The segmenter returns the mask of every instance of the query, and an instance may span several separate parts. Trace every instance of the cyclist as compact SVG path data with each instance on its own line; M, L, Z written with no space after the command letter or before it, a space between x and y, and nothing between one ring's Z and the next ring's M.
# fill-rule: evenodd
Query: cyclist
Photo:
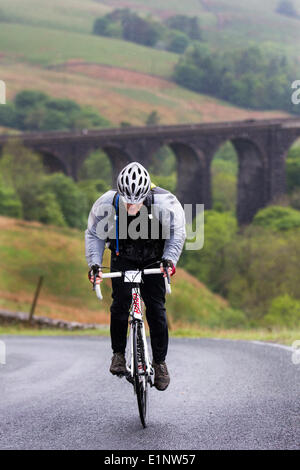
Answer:
M184 211L177 198L168 191L151 183L150 176L147 170L137 162L129 163L120 173L117 182L117 190L110 190L97 199L92 208L89 216L87 229L85 233L86 251L86 258L90 268L88 276L92 283L96 275L96 282L101 282L102 272L101 267L103 254L106 242L111 251L111 271L122 271L161 266L163 272L167 268L170 275L174 275L176 271L176 265L180 256L186 236ZM154 385L159 390L165 390L171 381L165 360L168 348L168 329L165 305L165 284L163 276L148 275L144 277L141 286L141 294L146 307L146 317L149 326L155 376ZM124 282L122 278L112 278L112 296L110 332L113 354L110 370L113 375L121 375L126 373L125 353L128 323L128 314L132 298L130 283ZM120 234L121 215L125 213L125 236ZM140 229L139 236L132 236L131 223L138 225ZM153 222L157 222L158 231L154 239L151 230ZM105 220L106 233L98 228L104 226ZM145 236L141 236L144 229L148 229ZM146 212L146 218L141 219L141 214Z

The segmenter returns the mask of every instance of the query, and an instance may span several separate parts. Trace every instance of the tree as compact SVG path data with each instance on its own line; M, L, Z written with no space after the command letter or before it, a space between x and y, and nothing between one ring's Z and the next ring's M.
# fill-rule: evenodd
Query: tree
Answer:
M159 24L151 21L147 21L141 18L135 14L130 14L124 19L122 23L123 27L123 38L126 40L138 43L144 45L153 47L161 37Z
M3 10L1 8L0 11L0 23L3 22L7 21L7 18Z
M81 106L72 100L66 99L59 99L53 98L42 92L31 90L24 90L16 95L14 102L0 108L0 124L9 127L25 130L31 130L42 131L55 130L76 129L102 127L106 127L111 124L95 110L89 106Z
M252 224L255 226L259 226L271 229L277 231L285 231L290 230L294 228L300 227L300 212L290 207L283 207L274 205L264 208L257 212L253 220Z
M93 34L99 35L102 36L118 38L122 38L122 27L120 23L113 23L111 19L107 16L97 18L94 23L93 30Z
M300 108L292 104L290 97L290 85L297 75L299 66L295 63L277 55L273 50L266 50L254 45L238 50L223 52L212 52L206 44L199 43L188 48L178 61L174 69L174 80L182 86L198 92L208 94L226 100L239 106L256 109L283 109L291 113L300 114Z
M17 116L15 106L13 103L8 102L5 106L0 105L0 125L7 127L16 128L17 128Z
M205 217L204 234L205 240L204 247L199 251L184 251L182 257L182 263L184 267L201 281L208 285L209 288L216 292L224 294L224 269L226 261L226 250L228 245L234 244L237 228L237 221L233 214L228 212L224 213L219 213L213 210L205 211Z
M165 23L169 28L174 29L186 34L190 39L195 40L202 41L202 32L200 28L198 18L196 17L190 17L183 15L176 15L167 19Z
M93 29L93 34L99 35L102 36L108 36L107 31L108 27L110 23L108 18L105 15L104 17L96 18L94 22Z
M276 10L277 13L287 16L292 17L298 17L298 14L296 10L292 1L290 0L280 0L280 1Z
M35 183L43 177L44 171L41 157L25 147L17 139L16 141L5 145L3 149L3 155L0 161L0 173L8 185L14 189L23 203L23 193L27 191L27 188L35 186Z
M44 178L44 186L45 192L49 192L55 195L56 199L57 200L67 226L82 229L86 226L86 221L88 212L87 199L84 194L72 179L60 173L55 173Z
M45 175L43 165L40 156L32 152L18 143L9 144L4 147L3 156L0 162L0 173L5 181L8 188L12 188L16 196L16 201L20 200L22 207L22 211L18 207L18 203L13 207L10 203L9 210L14 210L17 216L22 214L25 220L37 220L41 222L62 226L68 225L82 229L86 224L86 219L88 212L86 197L76 184L72 179L62 174L57 174ZM6 190L6 198L13 192ZM5 203L6 213L8 215L7 210L8 203Z
M55 195L50 191L46 191L41 183L36 188L36 189L33 195L33 199L34 203L30 208L30 213L27 209L27 220L36 220L40 222L45 224L49 224L59 226L65 226L67 225L60 207L60 205Z
M166 47L167 50L173 52L180 54L184 53L189 44L189 40L188 36L184 33L176 31L172 31L169 35Z
M160 121L159 113L155 110L153 110L148 116L146 120L146 124L147 126L158 125Z
M261 325L268 311L273 298L283 295L287 293L293 297L299 299L299 292L300 272L298 258L300 254L299 229L294 228L289 231L273 231L268 228L251 224L246 228L229 243L225 251L225 261L222 275L224 291L228 300L233 307L241 309L246 312L251 326L257 326Z
M107 155L102 151L96 151L91 153L91 154L84 162L80 170L79 175L79 180L95 180L95 179L103 181L108 187L112 182L112 168L111 163Z
M40 183L43 177L43 167L41 159L39 155L35 154L28 149L22 146L20 142L14 142L6 145L3 150L3 156L0 162L0 173L9 188L12 188L16 196L16 200L20 200L22 207L22 215L25 220L39 220L34 214L36 214L36 199L40 193Z
M269 326L282 327L296 328L300 326L300 302L289 295L285 293L284 295L274 298L271 303L270 307L267 314L264 319L264 323Z
M287 188L289 193L293 192L295 188L300 188L300 147L298 146L294 146L289 152L286 161L286 168L287 184Z
M22 215L22 204L15 191L13 188L4 183L3 178L0 177L0 214L6 216L20 218Z

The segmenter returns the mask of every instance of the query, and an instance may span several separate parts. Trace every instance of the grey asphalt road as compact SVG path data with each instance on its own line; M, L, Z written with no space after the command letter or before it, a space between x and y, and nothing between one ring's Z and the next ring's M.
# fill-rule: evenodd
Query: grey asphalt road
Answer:
M168 363L172 383L164 393L151 388L149 425L145 430L141 427L132 386L125 380L111 376L108 371L111 357L109 338L70 337L7 337L0 338L5 341L7 350L7 364L0 366L0 449L144 449L159 450L202 449L298 449L300 442L300 417L299 394L300 365L293 365L291 351L283 348L249 342L206 339L171 339L169 348Z

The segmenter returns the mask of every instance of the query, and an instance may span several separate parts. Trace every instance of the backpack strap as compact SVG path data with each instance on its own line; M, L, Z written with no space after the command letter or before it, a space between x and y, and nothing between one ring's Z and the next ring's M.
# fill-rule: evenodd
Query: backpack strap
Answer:
M120 196L118 192L116 190L116 192L113 199L113 205L115 209L116 215L115 214L116 226L116 249L115 251L117 256L119 256L119 202ZM152 208L154 204L154 193L153 189L156 188L156 184L151 183L151 187L150 191L151 195L151 201L150 205L147 205L148 215L149 219L153 219Z
M119 200L120 196L118 192L116 192L113 199L113 205L115 208L116 213L115 217L116 223L116 255L119 256Z

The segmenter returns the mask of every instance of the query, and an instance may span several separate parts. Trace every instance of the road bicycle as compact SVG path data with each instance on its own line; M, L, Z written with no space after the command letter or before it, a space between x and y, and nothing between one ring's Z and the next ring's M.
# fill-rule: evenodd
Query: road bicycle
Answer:
M129 339L127 344L126 361L126 366L127 372L125 376L128 381L134 385L134 392L137 398L138 407L140 419L144 429L147 425L148 409L149 387L153 387L153 381L154 371L150 361L143 317L143 303L140 291L140 285L142 282L142 275L156 274L161 275L166 274L165 281L166 291L167 295L171 293L170 278L167 268L162 272L160 268L151 268L153 269L134 270L105 273L102 274L102 278L112 278L123 277L125 282L132 283L132 300L129 312ZM101 291L100 284L94 283L94 289L99 300L103 299Z

